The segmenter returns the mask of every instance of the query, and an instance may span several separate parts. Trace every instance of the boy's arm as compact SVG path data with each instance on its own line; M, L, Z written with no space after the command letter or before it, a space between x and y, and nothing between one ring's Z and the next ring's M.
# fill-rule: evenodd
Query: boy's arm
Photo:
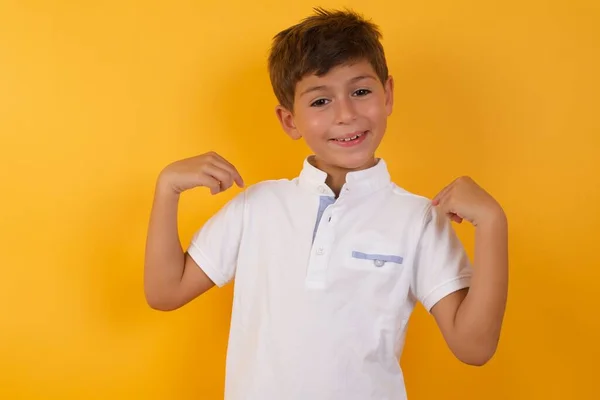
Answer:
M199 186L208 187L213 195L228 189L235 183L239 186L243 187L243 180L233 165L214 152L178 161L166 167L159 176L157 183L149 224L145 254L144 273L144 289L147 302L153 308L164 311L177 309L213 287L215 283L182 248L178 232L177 219L179 199L182 192ZM208 244L210 251L218 252L224 246L213 241ZM215 232L214 226L220 227L228 222L219 219L220 223L213 222L211 232ZM202 265L215 273L220 272L215 265ZM220 233L216 233L216 237L223 237L223 228ZM219 283L223 283L224 274L221 273ZM236 219L238 213L227 213ZM210 236L204 232L203 239Z
M506 217L501 207L484 191L469 178L461 178L451 184L434 199L433 204L452 219L459 223L466 219L475 225L475 244L474 265L470 288L461 290L448 295L432 307L431 311L450 349L463 362L473 365L483 365L493 356L497 348L507 300L508 282L508 226Z
M466 363L474 365L483 365L492 357L496 350L499 339L507 299L508 277L507 234L507 223L502 214L486 223L479 224L476 229L475 242L474 270L471 280L471 287L451 294L439 301L431 310L444 337L450 348L459 359Z
M177 309L214 286L214 284L204 272L182 248L178 234L177 219L179 194L167 187L163 187L158 183L150 218L146 248L144 286L147 303L154 309L165 311Z

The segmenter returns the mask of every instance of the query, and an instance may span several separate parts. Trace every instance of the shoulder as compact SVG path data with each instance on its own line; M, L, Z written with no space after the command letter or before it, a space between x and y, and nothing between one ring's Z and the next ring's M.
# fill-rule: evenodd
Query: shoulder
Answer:
M407 190L392 182L392 200L397 208L405 210L405 212L416 217L424 223L431 218L433 211L432 200L423 195L418 194Z
M266 180L258 182L247 187L244 193L245 193L246 200L251 202L264 200L269 198L278 197L292 193L294 193L297 189L297 179L278 179L276 180Z
M262 215L268 213L281 204L282 199L294 198L288 194L293 193L293 189L296 185L293 180L280 179L282 180L274 180L262 181L254 184L248 185L242 190L233 195L230 195L227 201L218 209L218 214L228 216L232 218L238 218L240 215L251 216L255 214Z
M422 240L439 241L447 240L455 234L451 221L446 215L433 205L432 200L422 195L412 193L394 184L393 191L397 207L405 210L406 218L409 218L415 230L416 236Z

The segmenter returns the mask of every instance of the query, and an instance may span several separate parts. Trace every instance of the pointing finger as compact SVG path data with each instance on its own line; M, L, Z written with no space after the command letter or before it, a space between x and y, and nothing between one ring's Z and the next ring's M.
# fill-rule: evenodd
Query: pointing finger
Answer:
M454 181L448 185L441 190L434 198L431 202L436 206L440 204L448 192L450 191L454 184Z
M213 163L221 168L229 172L233 181L240 187L244 187L244 182L241 176L237 170L233 165L223 158L217 155L218 159Z

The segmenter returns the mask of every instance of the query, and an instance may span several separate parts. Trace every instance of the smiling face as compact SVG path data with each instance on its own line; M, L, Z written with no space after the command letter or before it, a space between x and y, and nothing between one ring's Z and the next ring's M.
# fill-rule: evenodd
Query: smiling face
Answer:
M375 152L383 137L387 124L387 117L392 113L393 97L393 81L390 76L385 84L381 83L370 63L366 60L342 65L332 68L327 74L320 76L313 74L306 76L296 84L293 113L281 106L277 107L277 115L283 128L290 137L297 139L303 138L316 157L314 159L316 167L330 174L359 170L371 167L375 164Z

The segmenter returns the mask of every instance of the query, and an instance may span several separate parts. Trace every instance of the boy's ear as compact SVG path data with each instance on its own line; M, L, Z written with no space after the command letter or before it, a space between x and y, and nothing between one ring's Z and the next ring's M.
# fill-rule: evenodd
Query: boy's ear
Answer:
M387 115L389 116L392 114L394 97L393 93L394 85L393 77L390 75L388 78L384 87L385 91L385 104Z
M278 104L275 111L278 119L283 129L293 140L299 140L302 136L298 130L295 124L294 117L293 113L284 107Z

